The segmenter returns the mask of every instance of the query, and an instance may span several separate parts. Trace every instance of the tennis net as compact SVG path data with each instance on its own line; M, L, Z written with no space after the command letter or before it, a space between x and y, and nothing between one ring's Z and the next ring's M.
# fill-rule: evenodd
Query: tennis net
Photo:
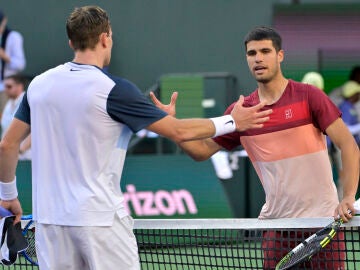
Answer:
M180 220L172 219L135 219L134 229L138 244L142 270L205 269L274 269L277 262L294 247L319 229L331 223L332 218L290 218L286 219L262 220L256 219L184 219ZM360 269L360 217L354 217L350 222L343 225L341 230L325 250L313 256L311 260L300 265L295 269ZM37 269L19 256L16 264L10 267L1 265L0 269Z

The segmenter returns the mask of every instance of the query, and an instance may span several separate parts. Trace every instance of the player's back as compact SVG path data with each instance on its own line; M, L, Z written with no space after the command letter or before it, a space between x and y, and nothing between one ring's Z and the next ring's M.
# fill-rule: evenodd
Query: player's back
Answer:
M113 120L107 112L107 101L109 93L116 83L95 66L66 63L44 73L35 78L29 86L27 97L30 108L33 156L33 175L36 179L36 185L33 189L33 196L39 200L43 200L44 188L48 192L47 196L51 198L51 202L40 202L34 213L46 211L47 215L41 215L42 222L47 223L61 224L63 220L69 220L69 213L79 216L73 218L74 225L78 225L83 209L74 209L72 205L79 205L79 208L89 208L98 211L114 210L121 202L121 193L119 187L119 182L125 150L116 148L120 134L130 139L131 133L127 127ZM58 208L60 204L64 208L60 210L64 216L58 213L51 216L49 209ZM116 201L107 194L113 192L119 196ZM93 194L100 195L92 200ZM46 204L46 209L42 209L44 203ZM84 219L93 217L85 215Z

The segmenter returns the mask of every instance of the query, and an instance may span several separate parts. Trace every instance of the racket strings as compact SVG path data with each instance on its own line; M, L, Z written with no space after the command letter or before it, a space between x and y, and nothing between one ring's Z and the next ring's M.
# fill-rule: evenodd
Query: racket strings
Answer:
M25 228L24 231L24 235L28 242L28 248L24 251L21 253L25 258L28 261L33 265L38 265L37 256L36 256L35 237L35 228L34 226L31 227L32 224L33 226L32 222L31 223L27 225L30 227Z
M25 235L26 240L27 238L28 243L28 247L25 252L26 252L27 255L35 260L36 260L36 256L35 241L35 227L30 229L29 229Z
M320 244L328 235L326 234L324 235L319 235L315 237L308 242L304 242L302 248L298 249L296 253L292 253L288 258L288 259L283 261L281 265L280 269L288 269L288 267L294 266L294 265L307 259L309 260L313 254L315 254L318 250L322 249Z

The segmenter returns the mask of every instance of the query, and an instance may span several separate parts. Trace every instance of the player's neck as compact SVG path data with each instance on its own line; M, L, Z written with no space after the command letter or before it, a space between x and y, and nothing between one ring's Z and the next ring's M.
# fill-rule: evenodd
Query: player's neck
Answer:
M270 105L276 103L281 97L286 88L288 83L287 79L281 76L280 78L266 83L258 83L258 93L260 102L265 101L267 101L267 104Z
M103 69L104 61L101 56L94 51L88 50L84 51L77 51L73 60L73 62L81 64L89 65L93 65L98 67Z

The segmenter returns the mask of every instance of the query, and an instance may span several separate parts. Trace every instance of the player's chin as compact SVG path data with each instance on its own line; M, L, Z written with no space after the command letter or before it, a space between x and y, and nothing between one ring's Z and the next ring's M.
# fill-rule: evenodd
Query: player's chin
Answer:
M265 84L266 83L270 82L271 80L271 79L260 76L256 76L255 78L257 82Z
M267 76L264 74L259 74L255 72L253 72L253 76L257 82L262 83L268 83L270 80L269 76Z

